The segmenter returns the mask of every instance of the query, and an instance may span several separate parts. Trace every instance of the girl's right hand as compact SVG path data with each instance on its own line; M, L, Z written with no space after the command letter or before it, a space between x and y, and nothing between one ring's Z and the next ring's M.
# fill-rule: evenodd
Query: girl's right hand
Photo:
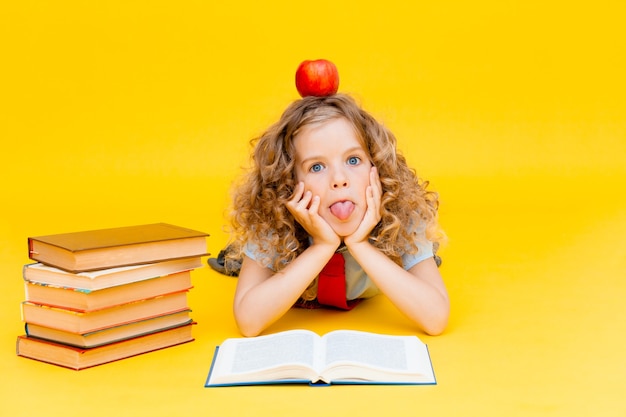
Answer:
M312 237L314 244L326 244L333 245L335 249L340 245L341 239L334 231L331 227L318 213L320 202L319 196L313 196L311 191L305 191L303 182L299 182L292 197L286 204L288 210L293 215L295 219L307 232Z

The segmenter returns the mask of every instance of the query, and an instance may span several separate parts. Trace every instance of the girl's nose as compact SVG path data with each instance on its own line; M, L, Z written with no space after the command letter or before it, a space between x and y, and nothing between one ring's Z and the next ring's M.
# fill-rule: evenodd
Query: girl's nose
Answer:
M335 189L341 188L348 187L349 183L348 178L343 169L336 169L332 178L332 188Z

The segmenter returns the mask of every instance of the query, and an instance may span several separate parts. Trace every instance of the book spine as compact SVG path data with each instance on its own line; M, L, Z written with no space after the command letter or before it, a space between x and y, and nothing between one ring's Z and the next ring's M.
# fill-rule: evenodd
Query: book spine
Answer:
M33 239L29 237L28 240L28 254L29 258L34 260L36 259L32 256L35 255L36 255L36 252L34 250L34 248Z

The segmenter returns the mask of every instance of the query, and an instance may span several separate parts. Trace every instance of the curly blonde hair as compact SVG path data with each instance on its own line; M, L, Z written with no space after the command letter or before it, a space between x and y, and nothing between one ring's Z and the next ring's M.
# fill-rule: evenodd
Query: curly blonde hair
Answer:
M396 150L396 138L391 132L360 107L349 95L337 94L326 97L306 97L289 105L278 122L271 126L260 136L251 140L253 148L251 168L233 188L232 213L231 219L233 236L229 256L240 259L246 242L253 242L258 248L260 257L258 261L276 271L282 269L309 246L309 236L288 211L286 205L296 187L294 138L304 126L327 121L342 117L350 122L363 146L369 154L372 164L377 168L382 185L381 220L371 233L370 241L400 266L402 253L417 253L416 230L424 231L428 240L438 242L444 237L437 224L438 194L427 190L428 182L420 180L413 169L409 168L405 158Z

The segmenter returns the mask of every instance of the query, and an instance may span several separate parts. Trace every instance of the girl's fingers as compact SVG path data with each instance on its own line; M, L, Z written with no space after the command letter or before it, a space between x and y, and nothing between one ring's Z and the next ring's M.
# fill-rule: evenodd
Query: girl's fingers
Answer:
M313 198L309 208L309 212L313 214L317 214L320 204L320 197L318 196L313 197Z
M296 187L290 200L288 201L295 203L299 202L304 192L304 184L303 182L299 182Z
M303 196L301 200L298 202L297 206L299 210L305 210L308 208L312 198L312 194L310 191L306 191Z
M309 203L311 197L309 192L304 192L304 185L301 181L296 187L293 194L291 198L287 203L287 207L292 213L306 209Z
M370 174L370 185L368 193L368 205L374 209L377 216L380 214L380 210L382 194L382 185L376 167L372 167Z
M370 172L370 184L374 189L373 191L378 195L382 195L382 186L378 173L377 168L373 166Z
M378 218L380 215L380 196L376 195L375 187L369 185L366 192L367 200L367 209L371 211L373 216L379 220Z

